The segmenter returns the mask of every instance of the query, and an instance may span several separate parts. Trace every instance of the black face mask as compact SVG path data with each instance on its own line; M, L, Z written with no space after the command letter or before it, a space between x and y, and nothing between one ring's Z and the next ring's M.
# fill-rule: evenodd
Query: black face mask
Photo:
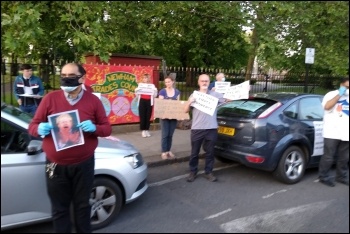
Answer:
M78 76L74 77L61 77L60 83L62 87L63 86L73 87L81 85L81 83L79 83L79 79L83 76Z

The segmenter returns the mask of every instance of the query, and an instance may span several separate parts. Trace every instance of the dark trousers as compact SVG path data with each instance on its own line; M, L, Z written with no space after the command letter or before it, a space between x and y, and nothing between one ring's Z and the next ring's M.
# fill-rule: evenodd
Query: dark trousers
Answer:
M151 100L145 99L140 98L139 106L138 108L139 112L140 124L140 130L149 130L150 126L150 120L153 106L151 106Z
M214 148L217 137L218 136L217 129L208 129L204 130L191 130L191 153L189 163L190 168L191 172L197 173L198 171L198 167L199 153L202 146L203 144L203 149L205 152L205 168L204 170L206 174L211 173L213 169L214 163Z
M336 165L336 180L346 180L348 171L349 151L349 141L343 141L334 139L324 138L324 153L321 158L319 165L319 179L326 181L333 181L334 179L331 174L331 168L334 162L335 158L337 158Z
M91 207L89 203L89 200L93 184L94 176L94 156L85 161L78 164L68 165L65 166L57 165L54 171L54 177L49 179L49 173L46 173L47 188L51 203L52 209L54 231L57 233L72 233L72 228L70 212L70 207L73 203L75 227L77 233L91 233L91 218L90 220Z
M161 129L161 136L162 134L161 143L162 152L166 152L170 151L172 144L172 140L174 132L176 128L177 123L177 119L160 119Z

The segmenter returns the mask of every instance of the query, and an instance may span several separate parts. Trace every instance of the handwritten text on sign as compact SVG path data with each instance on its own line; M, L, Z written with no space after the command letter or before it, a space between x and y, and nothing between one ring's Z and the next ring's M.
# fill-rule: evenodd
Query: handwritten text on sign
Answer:
M154 111L154 116L155 118L166 119L174 119L181 120L190 119L190 118L189 114L184 112L184 107L187 101L173 100L155 98Z
M249 98L250 83L249 80L240 84L232 86L226 90L226 93L224 94L224 98L232 100L246 99Z
M193 94L194 99L195 97L195 102L190 105L203 112L212 116L214 113L217 106L218 102L219 99L213 96L209 95L205 93L197 92L199 91L194 91Z
M219 81L221 82L215 82L215 91L221 93L226 93L226 90L231 86L231 82L225 82Z
M153 95L155 93L155 89L156 89L154 85L154 84L143 83L139 83L137 89L135 89L135 94L140 94Z

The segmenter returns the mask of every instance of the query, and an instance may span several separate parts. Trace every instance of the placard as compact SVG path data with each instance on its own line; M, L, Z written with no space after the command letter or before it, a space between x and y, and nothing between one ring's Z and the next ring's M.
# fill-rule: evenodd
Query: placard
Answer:
M193 92L193 97L195 98L195 102L194 102L190 105L203 112L212 116L217 108L218 102L219 99L215 97L208 94L196 91Z
M249 98L250 82L249 80L240 84L229 87L223 97L230 100L234 100L245 99Z
M174 119L181 120L190 119L189 113L185 113L184 108L184 107L187 102L188 101L175 100L163 99L155 98L154 109L154 116L155 118L166 119Z

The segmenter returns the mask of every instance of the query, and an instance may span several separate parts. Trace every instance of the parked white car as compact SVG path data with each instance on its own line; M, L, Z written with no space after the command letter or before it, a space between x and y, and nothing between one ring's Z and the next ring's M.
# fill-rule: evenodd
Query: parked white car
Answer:
M51 207L46 188L45 171L45 153L42 152L42 143L41 138L34 138L27 133L29 123L33 116L23 112L18 108L2 103L1 106L1 231L9 229L51 220ZM94 186L91 195L91 223L94 230L104 227L114 220L119 213L123 205L131 202L140 197L148 189L147 178L147 166L144 162L142 156L134 146L127 142L111 136L99 139L98 147L95 152L95 173Z

